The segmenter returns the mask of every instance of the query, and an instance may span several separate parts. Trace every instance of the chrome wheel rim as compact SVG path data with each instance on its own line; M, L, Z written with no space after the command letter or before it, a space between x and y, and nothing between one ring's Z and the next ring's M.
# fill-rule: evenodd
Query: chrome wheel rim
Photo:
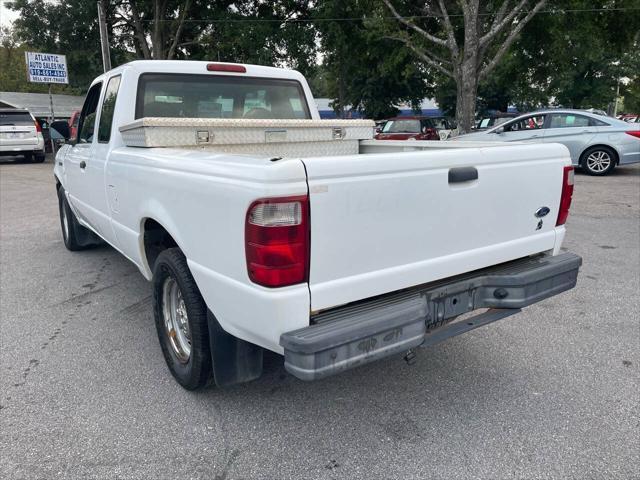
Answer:
M605 151L596 151L587 156L587 166L590 170L594 172L601 173L605 171L610 167L612 159L610 155Z
M67 239L69 236L69 224L67 214L64 205L62 205L61 212L62 215L63 233L64 238Z
M162 291L162 308L164 324L171 348L178 360L182 363L187 363L190 357L191 349L191 337L186 306L179 286L173 277L169 276L164 280Z

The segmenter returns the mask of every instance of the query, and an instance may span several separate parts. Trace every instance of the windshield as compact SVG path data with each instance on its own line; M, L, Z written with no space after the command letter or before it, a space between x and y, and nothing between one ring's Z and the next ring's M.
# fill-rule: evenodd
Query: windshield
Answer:
M29 113L23 112L2 112L0 115L0 126L34 126L34 122Z
M231 118L272 119L307 119L311 118L302 87L298 81L261 78L248 78L224 76L180 74L166 74L144 74L140 77L136 107L136 118L147 117Z
M387 122L383 129L383 133L421 133L420 120L410 119L406 120L391 120Z

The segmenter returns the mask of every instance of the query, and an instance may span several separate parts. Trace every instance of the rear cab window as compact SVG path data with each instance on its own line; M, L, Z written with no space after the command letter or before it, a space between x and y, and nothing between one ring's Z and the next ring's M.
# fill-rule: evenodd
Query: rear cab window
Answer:
M213 75L153 73L141 74L138 84L135 118L150 117L226 118L273 119L310 119L311 115L302 86L296 80Z

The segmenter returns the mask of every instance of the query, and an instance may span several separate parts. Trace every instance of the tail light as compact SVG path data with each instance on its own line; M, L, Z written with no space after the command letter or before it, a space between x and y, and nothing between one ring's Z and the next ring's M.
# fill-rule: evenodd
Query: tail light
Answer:
M287 197L261 199L252 203L247 212L245 226L245 249L248 274L252 282L268 287L281 287L305 282L308 280L310 235L309 228L309 204L308 195Z
M556 226L564 225L568 217L574 188L574 168L571 166L565 166L563 173L563 180L560 204Z
M38 121L34 121L34 123L36 130L37 133L42 133L42 129L41 126Z
M637 131L626 131L625 133L629 135L633 136L637 138L640 138L640 130L635 130Z

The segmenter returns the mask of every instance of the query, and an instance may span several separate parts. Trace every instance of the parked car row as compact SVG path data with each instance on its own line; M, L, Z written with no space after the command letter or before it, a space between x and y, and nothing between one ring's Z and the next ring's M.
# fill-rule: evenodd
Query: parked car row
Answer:
M621 114L623 115L618 115L616 118L623 121L630 123L640 123L640 115L638 114Z

